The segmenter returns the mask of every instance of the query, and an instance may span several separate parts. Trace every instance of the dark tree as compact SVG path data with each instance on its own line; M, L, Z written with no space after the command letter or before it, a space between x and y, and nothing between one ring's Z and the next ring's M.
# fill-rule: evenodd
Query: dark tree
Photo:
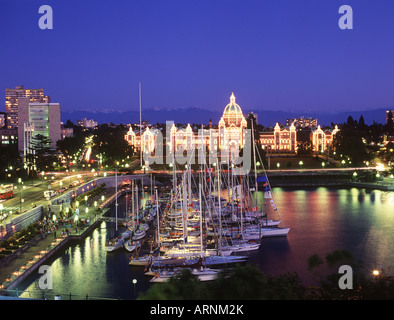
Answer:
M125 133L127 128L126 129L123 125L114 127L103 123L95 132L94 139L93 138L94 146L93 151L96 155L101 154L103 155L103 162L106 162L110 164L114 164L114 161L120 161L128 156L126 155L132 156L132 149L131 147L124 138Z
M31 145L28 152L34 160L32 161L34 162L38 171L43 171L54 170L54 161L56 164L57 158L54 150L50 148L50 139L38 133L31 141Z

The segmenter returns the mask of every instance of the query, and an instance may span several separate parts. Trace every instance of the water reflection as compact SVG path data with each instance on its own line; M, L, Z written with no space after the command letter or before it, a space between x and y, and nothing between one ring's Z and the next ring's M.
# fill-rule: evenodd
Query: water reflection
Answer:
M316 253L323 259L328 253L338 249L346 249L353 253L356 259L364 262L366 270L382 265L387 269L391 268L394 260L394 252L391 248L394 238L394 214L393 209L394 193L375 190L371 192L356 188L346 189L316 188L300 190L281 188L273 188L273 195L278 211L269 211L274 215L280 214L284 224L291 227L287 238L279 238L263 239L260 249L250 254L250 263L257 264L265 273L278 274L296 271L308 285L312 283L311 276L307 270L307 258ZM86 239L60 252L48 263L53 267L54 287L53 292L78 295L82 300L86 295L127 299L134 299L132 279L137 279L136 292L142 292L149 288L149 278L145 277L141 268L128 266L128 254L125 250L109 253L105 252L105 241L114 228L113 224L103 222L101 226L92 232ZM38 274L28 279L19 289L39 290L37 283ZM263 200L263 193L259 193L259 200Z

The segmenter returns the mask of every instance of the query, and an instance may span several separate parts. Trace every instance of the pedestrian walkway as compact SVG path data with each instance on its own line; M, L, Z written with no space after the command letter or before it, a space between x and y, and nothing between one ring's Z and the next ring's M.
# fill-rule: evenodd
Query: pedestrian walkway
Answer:
M43 230L42 239L8 263L6 266L0 267L0 287L5 289L26 271L30 269L38 263L42 263L42 259L71 239L79 239L84 237L91 229L95 227L95 223L101 221L101 217L107 214L108 208L115 198L115 193L110 190L109 194L104 202L97 207L103 210L99 213L88 206L88 211L84 205L79 206L79 213L76 220L74 215L72 218L73 222L82 221L83 223L83 227L76 227L78 223L72 223L71 228L69 223L70 218L64 221L49 221L43 222ZM118 191L118 196L124 192L124 191ZM52 227L56 225L57 226L56 230Z
M6 288L23 273L37 263L42 263L41 260L54 250L59 248L70 239L76 239L83 238L85 233L89 232L90 228L94 228L94 223L100 220L102 214L106 214L108 209L104 208L103 212L99 215L97 215L92 218L84 215L83 214L78 217L78 220L82 220L84 223L83 227L76 227L76 223L69 228L67 221L65 224L57 224L57 229L47 229L51 232L46 231L42 233L42 239L22 253L5 266L0 268L0 286L2 283L2 288ZM67 235L65 232L67 229Z
M36 255L49 247L51 243L55 240L53 235L48 235L37 243L36 245L29 248L29 249L13 260L6 266L0 268L0 283L4 282L12 277L12 273L15 272L30 261L33 260Z

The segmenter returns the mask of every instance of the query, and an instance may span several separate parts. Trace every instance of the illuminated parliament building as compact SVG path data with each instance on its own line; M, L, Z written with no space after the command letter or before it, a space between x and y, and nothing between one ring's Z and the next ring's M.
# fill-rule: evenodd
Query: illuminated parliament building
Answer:
M172 126L167 126L167 133L163 138L170 153L180 149L187 150L194 148L199 148L203 142L209 151L230 150L234 147L241 149L244 145L245 141L245 134L247 127L247 122L243 114L241 107L236 103L234 93L230 97L230 102L225 107L217 128L213 128L211 120L207 128L192 128L190 124L177 128L172 122ZM293 121L290 126L280 126L278 122L272 131L264 132L259 132L259 139L262 146L268 153L296 153L297 149L297 130ZM142 133L134 132L130 125L129 131L125 135L125 140L137 150L144 152L153 152L156 143L157 135L160 131L156 129L147 127ZM323 131L319 125L318 129L311 131L311 137L312 147L315 152L324 152L332 141L333 135L338 131L338 127L333 132Z

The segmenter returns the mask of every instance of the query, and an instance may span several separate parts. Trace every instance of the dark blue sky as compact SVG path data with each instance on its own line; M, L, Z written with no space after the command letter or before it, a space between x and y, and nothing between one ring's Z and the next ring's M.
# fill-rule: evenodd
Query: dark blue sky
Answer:
M0 0L0 35L1 43L0 100L4 102L4 89L21 84L33 88L41 88L66 110L95 108L138 109L138 81L142 83L142 108L159 107L185 107L196 106L213 110L223 110L233 90L238 102L244 109L260 108L270 110L313 111L327 109L332 111L359 110L392 107L394 102L394 1L390 0L137 0ZM351 5L354 12L354 30L340 30L338 26L339 8L343 4ZM51 5L54 12L54 30L40 30L38 8L46 4Z

